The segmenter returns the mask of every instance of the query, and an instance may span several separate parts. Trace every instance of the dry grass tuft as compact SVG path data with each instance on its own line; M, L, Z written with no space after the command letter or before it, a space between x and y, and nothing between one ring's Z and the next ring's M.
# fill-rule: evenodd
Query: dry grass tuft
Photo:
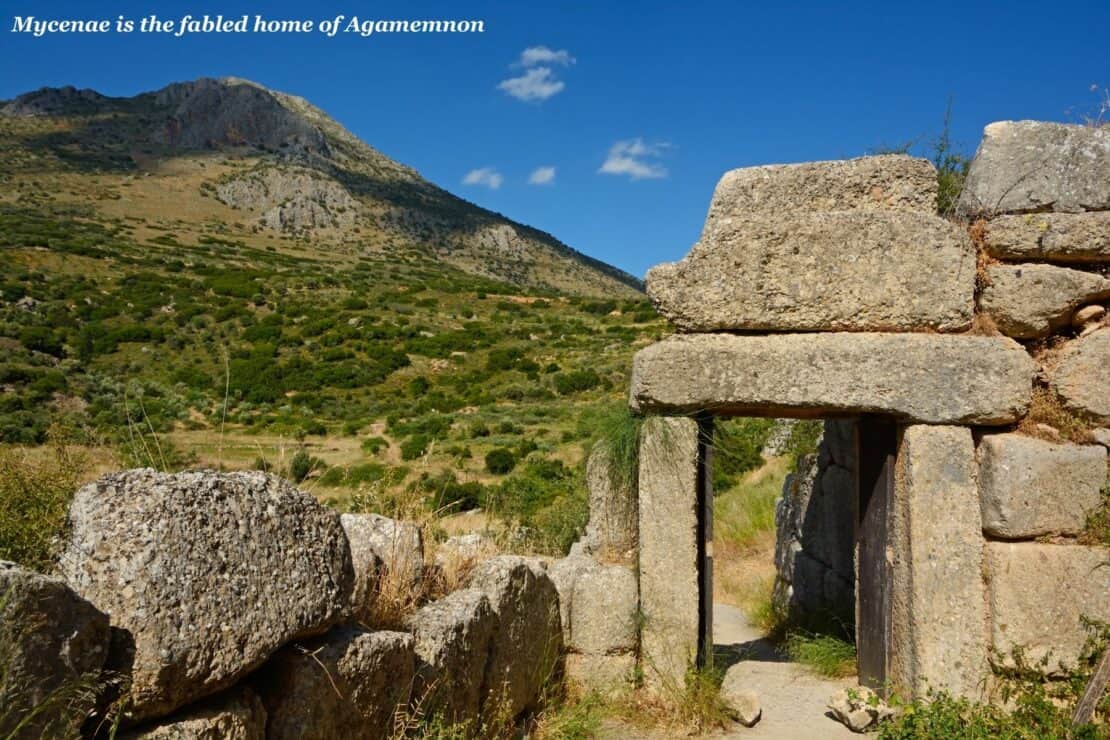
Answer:
M1090 441L1090 425L1083 418L1064 408L1054 393L1046 387L1035 387L1033 392L1029 411L1017 426L1017 431L1026 435L1050 441L1060 441L1061 437L1073 442L1085 443Z

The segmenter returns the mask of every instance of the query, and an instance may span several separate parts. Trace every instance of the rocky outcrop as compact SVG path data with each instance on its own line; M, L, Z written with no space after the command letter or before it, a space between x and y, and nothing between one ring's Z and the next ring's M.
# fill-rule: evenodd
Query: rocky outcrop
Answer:
M274 166L261 168L219 183L215 190L218 200L233 208L253 211L259 214L259 224L278 231L300 233L328 229L346 228L355 225L362 206L339 183L318 172L289 166Z
M978 448L979 466L978 480L984 530L990 535L1006 539L1029 539L1048 534L1076 535L1084 528L1089 514L1100 505L1100 490L1107 480L1107 450L1099 445L1079 445L1050 442L1017 434L990 434L983 437Z
M751 336L709 334L669 337L636 353L633 363L630 405L641 412L670 413L719 412L735 414L774 414L782 412L808 416L883 413L909 421L992 425L1012 422L1024 415L1031 398L1033 362L1018 343L1001 337L858 333L828 333Z
M373 632L342 626L320 638L284 648L259 671L255 683L261 694L268 713L267 736L270 740L330 740L334 738L386 738L392 735L395 714L407 710L414 679L415 658L413 637L406 633L381 631Z
M166 475L147 469L108 475L78 491L69 512L69 533L59 570L76 592L110 616L113 633L110 666L131 676L130 714L135 720L165 715L178 707L231 686L287 642L323 632L346 616L354 578L350 553L338 516L283 480L261 473L229 473L200 472Z
M557 590L539 560L503 555L486 560L474 570L469 585L487 597L498 624L491 641L482 692L484 704L493 703L514 718L537 705L545 685L555 676L562 657L563 645Z
M969 215L1050 211L1071 213L1083 211L1110 210L1110 128L1029 121L1003 121L988 125L971 166L959 202L959 211Z
M63 704L57 701L59 691L81 685L95 685L108 654L109 622L107 615L76 594L60 579L26 570L10 562L0 561L0 705L0 737L24 738L73 735L94 705L96 697L89 692L76 693ZM15 732L25 713L37 707L41 713Z
M994 321L1000 331L1008 336L1023 339L1040 338L1068 325L1076 308L1082 304L1110 297L1110 279L1097 274L1068 268L1044 264L999 265L991 265L987 271L987 282L980 299L980 306Z
M1110 424L1110 328L1101 328L1088 335L1068 344L1059 356L1057 364L1051 373L1051 387L1066 408L1098 424Z
M127 733L122 736L126 740L262 740L267 737L267 714L262 702L256 693L248 687L240 686L221 694L201 701L168 718Z
M985 242L988 254L999 259L1024 261L1029 260L1043 260L1068 263L1110 262L1110 211L1084 213L1043 213L1001 216L989 221Z

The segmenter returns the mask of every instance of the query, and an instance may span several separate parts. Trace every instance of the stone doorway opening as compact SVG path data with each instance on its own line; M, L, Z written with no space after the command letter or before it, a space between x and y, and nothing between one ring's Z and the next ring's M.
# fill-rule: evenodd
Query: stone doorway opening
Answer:
M698 662L704 666L712 656L727 663L746 654L781 660L781 655L762 637L738 645L734 640L770 632L779 638L786 630L855 643L860 683L880 689L890 684L892 569L888 558L898 426L889 418L870 416L828 419L769 419L703 415L698 417L697 529L698 551ZM756 467L752 461L751 436L769 432Z

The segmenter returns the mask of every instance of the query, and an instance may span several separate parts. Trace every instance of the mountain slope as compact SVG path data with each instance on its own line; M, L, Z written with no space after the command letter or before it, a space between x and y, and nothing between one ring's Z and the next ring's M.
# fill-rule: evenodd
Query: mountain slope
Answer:
M232 77L172 84L158 91L117 99L88 90L45 88L0 104L0 171L24 183L33 178L38 188L32 196L24 188L19 197L90 203L100 215L144 220L189 241L215 231L234 237L312 249L342 262L368 253L421 254L465 271L531 289L589 295L636 296L641 285L633 276L569 248L549 234L517 223L454 196L367 145L307 101Z

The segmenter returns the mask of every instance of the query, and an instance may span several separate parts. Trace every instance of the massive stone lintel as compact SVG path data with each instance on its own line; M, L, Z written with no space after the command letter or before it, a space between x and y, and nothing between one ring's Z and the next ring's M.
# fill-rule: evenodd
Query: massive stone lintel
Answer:
M684 331L747 330L835 331L964 330L972 320L976 257L965 231L931 213L884 210L843 210L833 211L739 214L707 223L705 236L682 261L654 267L647 275L647 291L662 314Z
M957 695L976 697L987 673L987 622L982 567L984 541L980 524L975 451L971 430L962 427L915 425L905 428L897 454L891 556L893 560L891 677L894 689L905 696L924 697L929 689L943 689Z
M694 420L686 418L650 418L644 424L641 435L639 461L640 596L642 613L641 652L645 685L661 693L682 691L687 671L697 658L699 621L697 492L698 426Z
M1110 209L1110 128L1030 121L1001 121L987 126L969 172L959 203L959 211L970 215L1045 211L1074 212Z
M640 351L634 357L630 402L634 410L656 413L690 413L704 410L723 414L808 417L870 413L888 414L901 419L923 423L993 425L1011 423L1022 416L1029 406L1034 365L1020 344L1006 338L962 335L847 333L746 336L716 334L671 336Z

